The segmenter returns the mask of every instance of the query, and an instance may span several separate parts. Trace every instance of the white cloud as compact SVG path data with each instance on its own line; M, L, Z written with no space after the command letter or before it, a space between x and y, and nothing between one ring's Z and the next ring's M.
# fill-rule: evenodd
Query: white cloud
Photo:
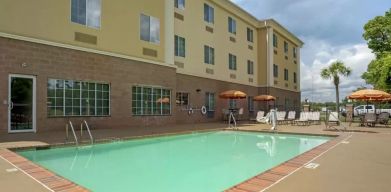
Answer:
M335 101L335 88L331 80L325 80L320 77L320 71L324 68L329 66L333 61L340 60L344 62L346 66L352 68L352 74L348 77L342 77L340 87L340 99L342 99L348 95L352 91L361 86L367 86L365 82L360 76L366 71L368 63L375 58L370 49L368 49L366 44L356 44L352 45L332 46L326 42L314 39L307 39L307 45L309 46L303 48L302 53L302 57L307 57L306 62L302 62L301 67L301 81L302 99L308 98L309 99L316 102Z
M356 0L342 0L338 1L330 0L298 0L294 1L288 0L231 0L260 19L271 18L275 19L290 31L297 35L305 44L301 51L301 79L302 99L308 98L311 100L322 102L329 101L335 101L335 90L334 86L330 80L324 80L320 78L320 73L321 69L326 67L336 60L340 60L353 69L351 76L347 78L342 78L340 86L340 99L342 99L352 91L361 86L367 86L361 78L362 73L366 71L368 63L375 57L368 48L362 36L364 24L376 16L381 15L391 7L391 0L383 0L361 1L358 4Z

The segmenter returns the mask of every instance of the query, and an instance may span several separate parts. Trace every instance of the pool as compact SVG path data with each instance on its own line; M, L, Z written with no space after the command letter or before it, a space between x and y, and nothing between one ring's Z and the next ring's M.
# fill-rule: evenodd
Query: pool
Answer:
M213 132L199 133L122 141L104 144L99 144L89 147L78 147L56 148L44 150L38 150L20 151L19 154L40 165L72 181L93 191L157 191L161 192L182 191L197 192L201 191L208 192L222 191L294 157L328 141L328 137L260 133L254 132L219 131Z

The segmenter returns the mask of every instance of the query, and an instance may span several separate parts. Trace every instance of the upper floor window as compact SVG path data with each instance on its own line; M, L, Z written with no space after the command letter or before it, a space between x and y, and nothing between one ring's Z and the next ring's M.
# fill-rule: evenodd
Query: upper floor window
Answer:
M100 28L101 24L101 0L71 0L71 21L80 24L93 28Z
M237 59L235 55L229 54L229 69L232 70L236 70L237 68Z
M288 44L285 40L284 43L284 51L286 55L288 52Z
M253 30L249 28L247 28L247 41L252 42L253 42Z
M293 79L294 83L297 83L297 75L295 71L293 74Z
M228 31L233 34L236 34L236 21L230 17L228 17Z
M284 69L284 80L287 81L289 80L289 74L288 69Z
M278 39L276 35L274 33L273 36L273 45L276 49L278 46Z
M184 57L185 57L185 38L175 35L175 56Z
M212 23L213 25L214 21L214 8L208 5L209 4L204 4L204 21L209 22L207 23Z
M249 75L253 75L254 73L254 65L253 61L248 60L247 63L247 70Z
M160 20L154 17L141 14L140 19L140 36L141 40L159 44L160 42Z
M274 64L273 65L273 76L277 78L278 76L278 65Z
M214 62L214 48L210 47L205 45L204 48L204 63L208 64L212 64L213 66Z
M293 47L293 57L296 58L297 56L297 48L295 47Z
M179 9L184 10L185 8L185 0L175 0L175 7Z

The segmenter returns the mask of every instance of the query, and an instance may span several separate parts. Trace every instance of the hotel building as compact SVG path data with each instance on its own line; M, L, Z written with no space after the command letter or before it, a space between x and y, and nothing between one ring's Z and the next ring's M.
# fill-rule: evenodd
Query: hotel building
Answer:
M63 129L68 120L79 122L85 119L95 128L129 128L137 126L151 126L222 121L222 110L232 107L244 109L243 119L254 116L257 110L268 110L267 104L253 101L254 95L269 94L277 97L276 106L279 110L300 110L300 52L303 42L273 19L259 20L228 0L118 0L114 1L100 0L36 0L32 1L12 0L0 0L0 133L8 133L32 131L37 132ZM248 99L233 101L218 98L218 93L235 88L248 94ZM206 114L201 113L202 106L206 106ZM191 107L193 113L189 113Z

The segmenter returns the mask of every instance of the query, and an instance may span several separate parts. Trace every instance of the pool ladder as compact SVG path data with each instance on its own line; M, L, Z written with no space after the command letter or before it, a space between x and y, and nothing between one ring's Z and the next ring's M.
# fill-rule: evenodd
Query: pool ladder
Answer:
M88 132L91 144L92 146L94 143L94 139L92 135L91 131L88 124L86 120L83 120L82 124L81 122L81 130L80 130L81 132L80 133L82 138L83 132L83 128L85 125L87 132Z
M70 140L69 139L69 128L70 128L74 137L75 144L78 145L79 145L79 141L74 128L73 124L69 119L69 121L66 125L66 141ZM85 121L87 120L83 120L82 124L81 122L80 134L80 138L82 139L84 126L87 131L88 132L91 143L92 146L94 143L94 139L92 135L91 131L87 122Z

